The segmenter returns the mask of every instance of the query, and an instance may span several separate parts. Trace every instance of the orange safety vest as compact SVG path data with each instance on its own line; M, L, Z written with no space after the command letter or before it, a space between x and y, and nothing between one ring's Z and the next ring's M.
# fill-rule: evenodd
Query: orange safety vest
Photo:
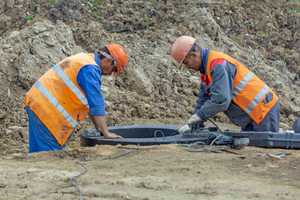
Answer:
M208 57L205 72L206 73L201 75L201 79L207 88L211 85L212 79L211 72L214 66L213 63L219 60L224 60L236 66L236 74L233 81L233 102L238 105L241 109L249 115L252 120L258 124L262 121L275 104L277 103L278 99L277 95L260 79L253 73L244 65L233 58L223 53L214 51L210 51ZM268 93L272 93L272 99L270 102L266 103L263 101Z
M80 53L66 58L51 68L42 76L38 80L27 93L24 100L25 106L28 106L37 116L52 134L60 145L64 145L72 133L74 129L78 126L79 122L84 120L87 116L89 110L87 100L83 92L77 82L77 77L78 73L82 67L88 64L97 65L93 54L84 53Z

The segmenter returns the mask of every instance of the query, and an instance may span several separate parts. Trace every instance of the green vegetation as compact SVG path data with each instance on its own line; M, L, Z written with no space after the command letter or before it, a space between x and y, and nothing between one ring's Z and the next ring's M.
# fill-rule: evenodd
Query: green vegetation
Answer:
M48 0L48 4L51 6L55 5L58 1L59 0Z
M295 4L291 6L294 6L289 8L289 13L300 13L300 0L288 0L288 3Z
M103 0L90 0L88 1L91 5L96 6L98 6L102 4L103 2Z
M33 15L28 15L23 18L27 21L32 21L34 17Z
M102 0L89 0L87 1L87 5L88 5L90 10L91 10L93 17L94 17L99 20L101 19L100 10L101 12L101 6L104 1Z
M300 13L300 8L292 8L288 11L290 11L290 13Z

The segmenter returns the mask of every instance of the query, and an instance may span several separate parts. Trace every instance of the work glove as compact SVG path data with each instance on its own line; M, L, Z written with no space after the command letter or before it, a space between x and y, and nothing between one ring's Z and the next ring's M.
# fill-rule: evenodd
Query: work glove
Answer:
M188 123L178 129L178 132L182 134L196 129L200 127L204 127L203 122L203 121L197 114L193 114L188 121Z
M188 124L193 124L198 123L203 121L197 114L193 114L188 121Z
M178 129L178 132L181 134L183 134L189 131L191 131L191 127L187 124L184 125Z

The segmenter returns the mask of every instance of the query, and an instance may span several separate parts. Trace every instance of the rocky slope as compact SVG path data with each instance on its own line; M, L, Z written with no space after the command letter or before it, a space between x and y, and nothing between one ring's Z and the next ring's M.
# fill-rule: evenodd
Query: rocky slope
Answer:
M221 50L240 60L246 64L271 86L276 90L280 97L282 104L282 127L286 128L300 112L300 15L294 7L297 3L292 4L282 0L263 0L259 2L252 0L226 0L218 1L202 0L198 1L160 0L143 1L139 0L122 1L82 0L61 1L57 0L2 0L0 4L0 103L0 137L8 138L12 137L10 133L14 133L21 129L25 134L27 125L26 116L22 107L22 100L25 93L37 78L54 63L67 56L80 51L91 51L96 47L103 45L110 41L116 41L126 46L130 55L130 66L126 73L117 79L115 87L106 90L106 97L108 104L109 117L113 123L128 123L135 119L155 119L160 120L173 119L182 120L187 118L192 111L198 92L198 75L185 70L179 69L173 64L167 55L170 44L176 37L183 34L195 36L202 46ZM218 120L227 121L221 114Z

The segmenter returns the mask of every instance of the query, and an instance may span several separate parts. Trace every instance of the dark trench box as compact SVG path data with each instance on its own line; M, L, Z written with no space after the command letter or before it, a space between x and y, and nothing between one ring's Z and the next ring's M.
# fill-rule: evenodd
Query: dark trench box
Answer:
M109 128L110 131L118 134L124 138L120 139L106 139L98 132L94 129L87 129L81 136L81 144L84 146L93 146L97 144L105 144L114 145L119 144L128 145L132 144L137 145L148 145L171 144L184 144L191 143L199 141L204 139L197 137L192 138L190 137L183 137L178 133L176 125L132 125L128 126L117 126Z
M89 129L85 130L81 137L81 142L82 146L93 146L97 144L108 145L115 145L119 144L124 145L150 145L173 144L188 144L198 142L208 144L208 139L210 135L214 135L223 134L229 136L233 138L249 138L250 141L249 146L253 146L271 148L300 149L300 133L280 132L281 133L271 132L239 132L229 131L221 132L216 129L211 127L209 128L198 129L195 134L185 135L179 134L177 130L178 126L174 125L130 125L126 126L116 126L108 128L110 131L118 134L124 138L118 139L106 139L95 129Z

